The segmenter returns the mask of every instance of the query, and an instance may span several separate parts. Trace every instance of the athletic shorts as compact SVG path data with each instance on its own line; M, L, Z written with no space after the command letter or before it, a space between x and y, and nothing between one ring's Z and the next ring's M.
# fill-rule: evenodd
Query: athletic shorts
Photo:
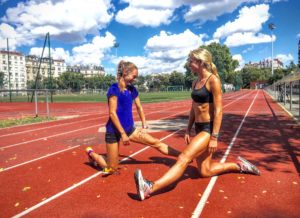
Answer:
M110 133L106 132L105 137L105 142L108 144L118 143L119 142L121 138L121 134L119 133ZM135 131L135 127L132 127L130 131L126 132L126 133L128 137Z
M193 123L195 124L195 130L196 134L197 134L203 131L208 133L211 134L213 129L213 121L209 121L211 122L197 122Z

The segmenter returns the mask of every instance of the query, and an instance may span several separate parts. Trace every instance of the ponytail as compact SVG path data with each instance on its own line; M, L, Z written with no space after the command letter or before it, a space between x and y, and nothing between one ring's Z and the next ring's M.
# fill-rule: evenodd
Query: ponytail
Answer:
M134 63L125 61L123 60L121 60L118 65L117 70L117 80L118 80L124 76L124 75L128 75L130 73L135 69L137 70L138 69L136 65Z

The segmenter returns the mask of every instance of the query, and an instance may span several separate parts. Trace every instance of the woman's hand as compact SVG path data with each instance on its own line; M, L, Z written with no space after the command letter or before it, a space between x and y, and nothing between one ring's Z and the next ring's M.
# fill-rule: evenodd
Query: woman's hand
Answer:
M186 144L189 144L190 142L190 132L188 131L186 131L184 138Z
M130 140L126 133L124 132L125 133L121 133L121 136L123 143L124 146L130 145Z
M213 153L217 150L217 146L218 142L216 138L211 138L209 144L208 149L209 153Z

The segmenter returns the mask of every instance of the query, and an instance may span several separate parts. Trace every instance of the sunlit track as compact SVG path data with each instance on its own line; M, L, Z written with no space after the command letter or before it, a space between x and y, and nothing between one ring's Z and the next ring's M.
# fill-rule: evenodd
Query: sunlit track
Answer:
M193 213L192 218L196 218L200 217L203 209L204 208L208 198L215 184L218 177L219 176L215 176L211 178L210 181L201 198ZM226 160L229 154L242 127L246 119L248 114L252 107L256 99L259 92L257 91L256 90L256 94L252 101L240 124L234 135L223 156L221 160L220 159L220 163L224 163Z
M44 205L70 191L82 185L101 174L101 172L97 172L97 173L92 175L84 180L83 180L72 186L50 197L46 200L35 205L26 210L16 215L16 217L22 216L27 214L40 207ZM142 152L148 148L146 147L134 153L135 155ZM244 99L242 98L246 96L240 96L239 98L235 99L235 102ZM224 104L224 108L233 102L231 102L225 105ZM183 129L180 129L176 132L180 131ZM124 161L125 161L125 159L121 160ZM171 134L175 134L175 132Z
M13 144L0 147L1 149L5 149L21 145L26 144L33 142L42 141L40 140L45 140L56 137L69 134L72 133L85 130L92 128L103 126L106 122L106 121L95 125L91 125L87 127L82 128L69 131L56 134L39 138L22 142ZM172 108L168 108L168 110L172 110L180 108L178 107L174 107ZM157 113L160 111L156 111L148 113L148 115ZM138 115L133 116L136 118L137 116Z
M37 139L29 141L23 142L21 143L24 144L28 144L26 143L34 142L42 140L47 139L54 137L60 136L62 134L58 134L56 135L50 136ZM235 102L248 96L251 92L247 94L242 96L240 95L238 95L239 97L235 99L235 101L229 103L224 106L224 108L225 108ZM165 119L173 116L187 112L188 111L184 111L182 112L181 112L169 115L162 118L160 119ZM38 160L42 158L42 157L45 158L52 155L53 154L59 153L59 151L56 152L52 153L51 153L41 157L35 158L35 160ZM2 147L2 149L6 148L13 147L20 145L22 145L19 143L17 144L9 145L5 147ZM98 124L94 126L89 126L92 128L94 127L103 126L104 123L98 125ZM155 113L159 113L161 111L155 111L148 113L148 115ZM26 161L26 162L18 164L17 165L19 166L23 165L23 164L28 162L29 163L33 161ZM11 168L15 168L15 166L12 166L4 168L6 170ZM178 107L175 107L171 108L167 108L173 110L177 108ZM76 148L75 146L70 149ZM73 132L76 130L72 131ZM84 129L86 129L85 127ZM80 130L82 130L81 128ZM68 134L67 132L66 134Z

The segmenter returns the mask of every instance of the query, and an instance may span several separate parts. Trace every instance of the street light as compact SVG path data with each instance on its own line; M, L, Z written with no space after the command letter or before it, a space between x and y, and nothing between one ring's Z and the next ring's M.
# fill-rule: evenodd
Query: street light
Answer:
M276 28L274 23L270 23L268 26L271 31L271 38L272 52L271 63L272 75L272 77L274 72L273 63L273 30Z
M119 47L119 43L116 41L114 41L114 45L113 46L116 50L116 58L117 56L117 48Z

